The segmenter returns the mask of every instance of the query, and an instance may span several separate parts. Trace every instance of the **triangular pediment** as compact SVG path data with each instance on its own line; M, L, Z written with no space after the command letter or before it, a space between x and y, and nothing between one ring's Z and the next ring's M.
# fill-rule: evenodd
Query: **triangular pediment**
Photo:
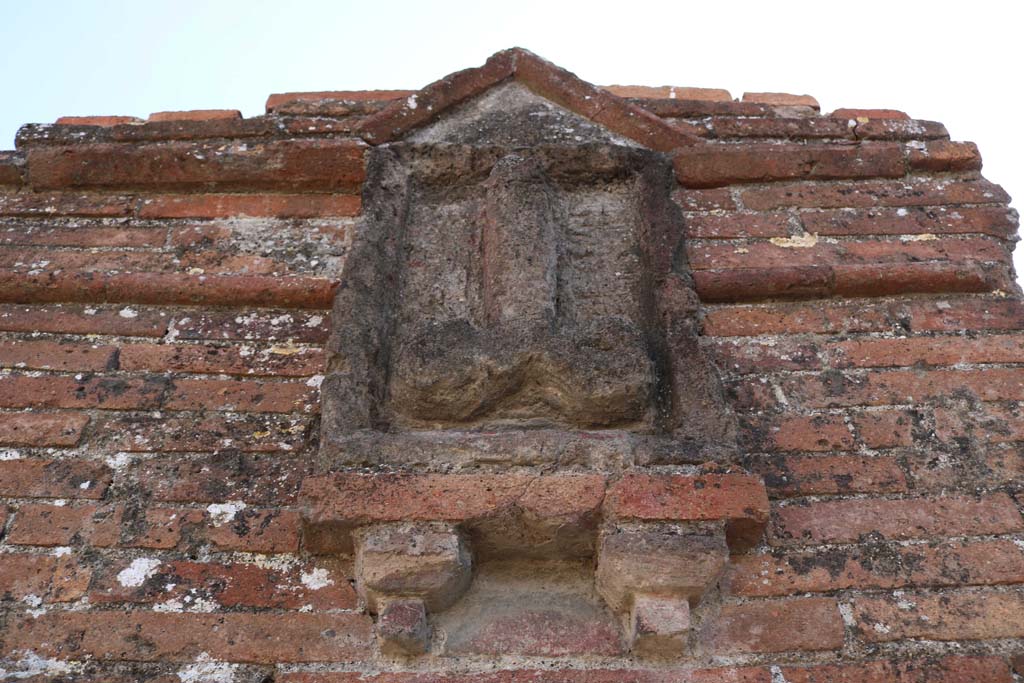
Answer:
M469 108L461 106L473 100L486 103L495 100L481 97L492 90L501 88L498 94L514 100L517 107L533 107L535 112L539 101L543 100L588 122L587 129L599 127L618 137L658 151L666 151L703 143L699 139L671 125L650 112L580 79L571 73L519 47L494 54L482 67L456 72L403 99L399 99L361 124L358 132L369 144L381 144L409 137L416 131L453 115L465 115ZM501 87L514 82L516 88Z

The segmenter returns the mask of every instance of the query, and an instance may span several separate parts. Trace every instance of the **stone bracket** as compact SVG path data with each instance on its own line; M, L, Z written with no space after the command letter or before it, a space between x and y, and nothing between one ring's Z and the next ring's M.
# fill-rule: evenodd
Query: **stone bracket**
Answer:
M628 644L636 653L668 657L683 652L688 636L690 611L717 582L732 555L758 544L769 517L768 497L760 477L735 473L664 475L631 472L614 480L603 475L337 474L312 477L304 482L301 494L304 549L315 554L354 553L358 593L369 611L377 615L378 639L385 654L408 656L427 652L430 640L429 613L447 610L470 586L474 560L509 557L547 559L596 557L596 588L610 608L621 616Z

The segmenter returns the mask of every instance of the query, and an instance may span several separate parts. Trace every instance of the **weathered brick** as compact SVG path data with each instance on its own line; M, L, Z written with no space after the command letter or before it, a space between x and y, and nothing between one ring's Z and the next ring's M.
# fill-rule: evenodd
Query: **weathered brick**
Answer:
M284 510L245 508L235 513L229 522L220 521L215 515L208 522L201 535L217 548L223 550L259 553L293 553L298 551L301 525L299 515L292 511Z
M96 504L76 505L57 505L31 503L19 505L6 542L17 545L62 546L81 543L97 547L109 547L117 545L120 536L123 508L119 505L100 506Z
M852 139L854 135L853 130L846 121L820 117L807 118L759 117L736 117L721 116L711 118L709 126L714 138L729 139L767 138L797 140L830 138L831 139Z
M60 342L40 340L22 340L12 341L0 341L0 367L73 371L99 371L116 369L116 347L85 342Z
M879 499L862 499L823 501L778 506L773 511L771 542L776 545L801 545L856 542L862 535L873 534L892 540L1009 533L1024 529L1024 522L1013 500L1007 494L997 493L974 498L963 496L953 496L937 498Z
M8 151L0 151L0 185L17 186L24 184L23 172L24 168L24 153Z
M782 371L816 370L822 368L821 349L817 343L804 338L792 337L777 339L725 338L709 339L705 347L721 369L731 374L742 375L757 373L761 374Z
M833 365L840 368L853 367L942 366L947 365L997 363L1017 363L1024 357L1024 335L1008 335L972 336L941 336L886 338L868 338L839 342L829 348L828 353L833 359Z
M740 213L735 212L723 214L688 213L685 218L685 229L687 237L694 239L721 239L786 237L789 233L791 218L789 213Z
M147 492L156 500L166 502L216 503L228 500L241 501L251 505L294 505L302 479L312 473L312 463L300 458L244 453L233 449L222 453L209 454L187 459L180 456L151 457L139 462L134 471L139 487Z
M179 604L186 609L198 601L211 601L224 608L249 607L297 610L307 605L316 610L355 608L356 598L347 573L339 562L329 559L321 559L314 562L306 562L280 569L245 563L224 563L172 560L153 566L142 581L123 581L121 575L134 561L122 560L111 563L96 574L89 591L89 598L91 603Z
M964 329L985 330L1016 330L1024 327L1024 303L1014 300L953 297L929 300L894 303L869 301L794 303L714 307L707 311L704 321L704 334L716 336L748 336L803 333L846 334L857 332L960 331Z
M905 120L910 118L907 114L898 110L886 109L839 108L827 116L847 121L853 119L860 122L860 119L901 119Z
M607 85L600 88L622 98L674 99L697 100L703 100L715 102L731 102L732 98L729 92L723 89L665 86L615 85Z
M79 565L78 559L70 556L58 557L51 555L2 553L0 557L0 600L21 600L30 596L34 596L48 603L75 601L85 594L91 575L91 570L87 567Z
M442 672L419 673L409 672L391 672L372 674L357 672L287 672L277 678L284 683L528 683L771 683L771 673L767 667L734 667L710 669L583 669L575 668L553 669L510 669L470 673Z
M317 401L318 389L303 382L266 382L253 380L179 379L174 381L162 405L168 410L212 410L238 412L311 412Z
M330 308L337 282L324 278L295 276L227 275L194 275L185 273L155 272L102 273L87 271L54 271L45 273L0 271L0 301L23 303L65 302L247 306L276 306L319 309Z
M320 348L300 347L262 347L215 344L140 344L121 345L118 354L118 366L124 371L204 373L255 376L311 376L325 371L324 353ZM0 359L4 347L0 344Z
M111 410L149 410L160 408L168 382L165 377L153 376L147 378L89 377L82 375L81 379L65 376L9 376L0 378L0 408L99 408Z
M934 140L917 147L909 147L907 157L909 167L913 170L932 172L940 172L979 171L982 167L982 160L976 144L969 142L952 142L944 140Z
M326 342L329 332L329 313L294 310L261 310L204 311L187 313L174 318L174 333L179 340L211 340L285 342L272 348L272 352L282 355L298 352L292 343L307 344L322 344Z
M931 121L890 118L871 118L867 121L858 121L855 130L856 138L870 140L894 140L898 141L919 140L948 139L949 135L947 130L943 124Z
M860 662L850 664L797 667L788 666L782 667L781 674L787 683L1011 683L1012 678L1004 660L998 657L947 657L940 659L916 659L902 656L891 660Z
M771 268L747 268L695 271L694 276L695 288L702 301L711 303L744 301L777 298L824 298L832 294L834 287L834 274L831 267L807 265L803 266Z
M99 463L77 460L12 459L14 460L0 460L0 496L20 498L75 498L100 499L112 480L112 474L108 467Z
M769 491L774 497L861 493L898 493L907 491L906 478L897 461L893 458L849 455L839 456L791 456L751 457L747 460L750 471L762 476Z
M884 235L921 235L978 233L1006 239L1017 230L1017 217L1007 208L986 206L953 208L941 206L927 207L852 209L809 211L799 213L800 220L808 233L839 236ZM752 214L756 216L777 214Z
M934 412L936 434L940 440L947 442L956 442L962 439L974 439L983 444L995 444L1009 442L1024 441L1024 415L1017 404L1004 405L994 404L988 404L970 411L952 408L936 408Z
M82 433L90 418L86 414L76 413L34 413L0 413L0 444L15 446L44 447L49 446L76 446L81 439Z
M716 187L737 183L747 183L799 179L846 179L850 178L901 177L906 172L902 149L895 145L880 143L854 146L826 145L777 145L767 144L717 145L711 144L689 147L675 152L673 160L677 178L684 187L699 188Z
M141 123L142 119L132 116L110 115L101 115L99 116L63 116L58 118L54 124L59 125L94 126L100 126L107 127L116 125Z
M1017 592L949 592L935 594L901 593L883 597L858 597L853 602L853 612L861 637L870 642L884 642L911 638L942 641L959 640L989 640L1003 638L1019 638L1024 636L1024 621L1019 617L1024 611L1024 594Z
M193 121L197 120L240 119L242 118L240 111L236 110L218 109L211 109L207 110L166 111L149 114L148 121L152 122L163 121Z
M764 92L744 92L742 98L742 102L747 102L765 104L775 106L798 107L808 107L816 110L821 108L815 98L809 95L799 95L786 93Z
M103 423L103 433L115 435L110 445L115 449L133 452L166 451L172 452L189 451L217 451L229 449L245 452L285 452L296 451L303 447L308 437L310 418L270 414L224 414L205 416L199 419L191 416L178 417L174 416L128 415L114 418Z
M629 520L700 521L727 520L726 530L732 550L741 550L759 542L768 514L768 500L763 484L757 477L730 474L693 476L626 474L609 488L604 507L606 514L614 518Z
M104 143L32 148L28 151L29 182L34 189L103 188L130 187L163 190L230 190L249 189L351 191L358 189L365 176L363 157L365 146L354 140L280 141L221 144L200 142L137 143L133 144Z
M853 418L853 427L858 440L870 448L890 448L913 445L913 428L914 416L912 412L901 410L884 410L882 411L862 411L855 414Z
M298 102L316 102L322 100L337 100L353 102L378 101L388 101L400 98L405 98L417 91L411 90L359 90L355 91L326 91L275 93L270 95L266 102L266 109L268 113L279 110L286 104Z
M134 200L131 196L106 194L20 192L15 194L0 193L0 216L26 216L31 217L50 216L122 217L130 215L134 209Z
M140 205L139 214L140 218L226 218L238 216L261 217L302 218L355 216L360 213L361 200L358 194L192 194L188 195L159 195L147 197Z
M166 333L169 318L166 312L153 309L138 309L130 307L93 306L72 304L31 305L0 304L0 330L16 332L44 332L68 334L87 334L160 337Z
M704 651L720 655L744 653L835 650L843 647L844 629L837 603L832 599L808 598L793 600L778 600L755 602L739 605L724 605L716 618L709 620L699 635Z
M673 200L685 211L714 211L719 210L734 211L738 209L729 189L725 188L698 190L681 188L672 193Z
M747 447L752 450L777 451L822 451L851 450L854 446L854 437L842 415L827 414L811 416L789 416L765 418L748 418L743 425L747 441Z
M168 233L164 228L140 228L79 225L66 226L43 223L38 225L24 224L0 232L0 245L46 246L95 247L158 247L163 245Z
M791 207L804 208L831 208L899 207L970 204L1004 204L1009 202L1009 197L1002 188L984 180L907 179L902 181L867 180L857 182L805 183L791 183L741 190L740 200L746 208L756 210L772 210Z
M910 545L878 544L832 548L815 552L791 553L777 557L773 555L748 555L733 558L726 583L730 592L738 596L769 597L852 589L859 590L1011 584L1024 583L1024 551L1011 540L976 541Z
M41 656L62 659L92 657L102 660L193 662L204 651L214 660L273 664L278 663L334 661L364 657L372 638L370 617L353 613L315 614L288 613L284 614L215 614L128 612L51 612L40 617L11 620L5 632L5 653L31 649Z

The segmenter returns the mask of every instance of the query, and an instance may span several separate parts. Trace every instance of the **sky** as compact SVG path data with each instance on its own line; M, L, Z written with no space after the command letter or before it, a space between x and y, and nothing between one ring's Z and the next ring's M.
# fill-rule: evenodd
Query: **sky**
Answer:
M825 112L844 107L901 109L916 118L943 121L954 139L978 142L985 162L984 174L1019 199L1024 198L1021 67L1024 63L1021 36L1022 5L1004 0L961 2L899 0L846 2L728 1L616 2L388 0L288 0L172 0L0 0L0 84L0 149L11 149L16 128L26 122L51 122L61 115L147 115L154 111L224 108L258 116L269 93L307 90L417 88L453 71L481 64L492 53L514 45L529 49L593 83L723 87L739 98L745 90L814 94ZM1018 273L1024 272L1024 248L1016 256Z

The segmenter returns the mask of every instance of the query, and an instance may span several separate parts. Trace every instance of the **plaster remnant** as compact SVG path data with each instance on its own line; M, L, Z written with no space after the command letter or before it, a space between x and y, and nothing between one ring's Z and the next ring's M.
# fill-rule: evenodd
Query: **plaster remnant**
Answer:
M788 238L774 237L769 240L773 245L785 248L808 248L816 246L818 242L818 233L805 233Z
M222 526L233 521L237 513L243 510L247 507L245 503L241 501L229 501L225 503L217 503L211 504L207 507L207 511L211 518L215 526Z
M142 586L144 582L154 574L162 562L155 558L137 558L126 568L121 571L117 576L119 583L124 587L137 587Z
M309 572L301 572L300 579L303 585L312 590L318 590L334 584L334 581L331 579L327 570L323 568L316 568Z
M234 683L238 665L214 660L207 652L203 652L197 657L195 662L179 670L176 674L182 683Z

